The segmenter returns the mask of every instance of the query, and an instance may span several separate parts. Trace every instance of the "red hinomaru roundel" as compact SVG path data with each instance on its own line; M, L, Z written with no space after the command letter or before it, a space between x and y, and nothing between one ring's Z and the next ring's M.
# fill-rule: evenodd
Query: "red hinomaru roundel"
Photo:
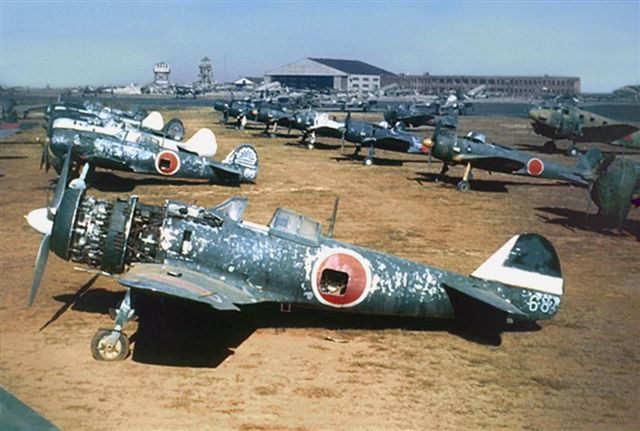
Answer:
M527 166L527 171L530 175L534 176L538 176L542 174L544 170L544 165L542 161L537 158L533 158L528 161Z
M319 302L325 305L340 308L352 307L362 302L367 296L371 286L371 273L368 262L360 255L352 250L344 249L331 249L321 254L314 265L311 275L311 284L314 295Z
M179 156L175 152L164 150L157 154L155 161L155 165L156 169L160 174L165 175L172 175L176 173L180 168L181 162Z

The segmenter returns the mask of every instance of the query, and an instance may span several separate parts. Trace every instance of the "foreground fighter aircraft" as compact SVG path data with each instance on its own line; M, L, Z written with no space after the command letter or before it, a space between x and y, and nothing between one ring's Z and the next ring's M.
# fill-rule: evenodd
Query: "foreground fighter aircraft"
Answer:
M97 167L181 178L206 179L213 182L236 184L255 181L258 173L258 157L254 148L247 144L239 145L221 162L211 159L217 151L216 137L210 129L202 128L186 142L179 142L141 130L121 128L84 121L58 117L53 123L51 136L48 143L44 146L41 165L48 167L50 163L59 171L65 154L71 148L73 160L78 167L83 166L79 178L73 181L84 182L88 174Z
M129 354L129 340L123 332L125 325L134 315L134 292L150 292L205 303L219 311L240 310L239 306L266 302L292 304L360 313L431 318L454 318L501 325L509 322L547 320L557 313L563 292L563 284L558 257L550 242L537 234L524 233L511 238L469 277L338 241L322 234L322 224L295 212L281 208L277 209L268 227L242 220L248 199L241 197L232 198L210 209L169 200L161 206L143 204L135 197L113 201L87 196L84 189L65 189L70 158L69 152L50 207L32 211L27 218L29 224L43 236L37 256L29 304L35 299L44 271L49 251L64 259L87 265L114 277L128 290L115 314L113 329L100 329L90 342L94 359L111 361L124 359Z
M460 191L468 191L470 187L469 180L472 176L472 169L476 168L490 171L544 178L570 181L582 185L587 185L587 181L574 168L538 158L524 152L515 150L498 144L486 142L484 134L477 132L471 132L465 137L457 136L457 117L449 116L438 122L431 139L427 138L423 143L429 155L429 162L433 156L443 161L443 165L439 176L444 176L448 170L449 165L461 164L465 166L464 176L457 186Z
M578 152L575 142L597 142L609 144L639 130L636 126L621 123L573 106L563 105L558 105L552 108L537 108L529 111L529 116L532 121L532 126L536 134L551 138L544 145L543 150L553 153L556 149L556 140L567 139L572 141L572 145L567 151L567 155L576 156Z

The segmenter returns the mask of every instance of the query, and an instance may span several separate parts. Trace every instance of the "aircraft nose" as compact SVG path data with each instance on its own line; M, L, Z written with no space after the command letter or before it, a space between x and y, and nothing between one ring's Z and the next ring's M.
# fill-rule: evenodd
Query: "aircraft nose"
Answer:
M539 118L539 110L537 109L530 109L528 113L529 118L535 121L537 121Z

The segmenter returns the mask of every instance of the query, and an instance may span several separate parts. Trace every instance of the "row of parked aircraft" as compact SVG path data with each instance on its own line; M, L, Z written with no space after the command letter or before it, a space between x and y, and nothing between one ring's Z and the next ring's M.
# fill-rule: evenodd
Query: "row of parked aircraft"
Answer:
M123 328L135 316L135 293L148 292L205 303L220 311L238 310L245 305L270 302L346 310L357 313L457 319L504 330L505 324L549 319L557 313L564 289L557 254L547 239L535 234L516 235L468 277L334 240L332 234L338 203L326 235L317 221L280 207L267 227L243 220L247 198L234 197L210 209L169 200L163 205L145 205L134 196L116 202L86 195L91 172L97 167L172 177L199 178L228 185L257 180L259 158L253 146L241 144L220 162L213 160L218 146L213 131L203 128L186 141L184 127L178 118L165 123L159 112L121 111L90 104L59 103L47 107L45 118L48 140L43 148L41 167L53 167L60 174L52 202L30 213L26 220L42 237L28 303L33 303L42 280L49 252L112 276L127 289L123 300L113 314L113 328L99 330L90 343L94 359L110 361L126 359L130 348ZM308 110L291 114L278 106L234 101L215 105L226 120L263 122L268 133L281 126L301 131L301 140L329 136L353 143L356 155L365 146L369 151L364 164L371 164L377 148L422 154L443 160L442 177L450 165L461 164L466 168L458 189L468 191L473 168L568 181L586 187L604 219L618 225L626 218L633 198L639 194L639 168L628 160L593 150L579 156L576 166L566 166L490 142L479 132L457 135L457 116L441 111L417 121L414 110L389 112L397 122L391 126L352 119L350 112L343 121ZM431 137L422 138L405 131L401 118L414 126L422 122L436 126ZM78 178L70 179L71 172L79 172Z

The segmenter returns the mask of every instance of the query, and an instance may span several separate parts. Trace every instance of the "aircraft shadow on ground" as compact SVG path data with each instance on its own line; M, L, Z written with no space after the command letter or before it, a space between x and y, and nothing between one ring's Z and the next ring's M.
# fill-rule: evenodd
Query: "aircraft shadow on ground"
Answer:
M558 217L550 217L546 215L538 214L538 217L542 219L547 223L560 225L572 229L594 232L609 236L623 236L630 235L634 236L637 241L640 241L640 221L627 219L621 229L612 229L606 226L597 214L588 214L585 212L564 208L546 207L538 207L536 210Z
M341 148L341 144L328 144L319 142L315 142L313 150L319 150L323 151L328 150L337 150ZM307 150L309 149L307 147L308 143L301 143L297 141L295 142L287 142L283 145L294 147L298 147Z
M524 182L472 179L470 181L471 191L502 193L509 193L507 186L529 186L552 187L570 187L570 185L559 182L555 183L544 184L535 182ZM416 172L416 177L408 178L409 179L417 182L422 185L424 183L434 183L436 182L456 187L463 177L451 176L446 176L440 179L437 173Z
M132 343L132 359L136 362L159 365L215 368L227 359L257 328L271 328L278 332L291 328L323 328L329 330L370 330L399 329L430 332L447 332L471 342L498 347L502 341L502 332L540 331L538 324L512 325L505 328L485 327L476 324L472 325L452 320L405 318L401 317L375 316L293 307L291 312L285 313L281 312L278 304L262 304L243 307L241 312L222 312L213 310L210 306L179 299L136 293L134 305L138 319L138 330L129 337ZM111 307L115 309L124 296L124 291L109 291L102 289L90 289L95 281L95 276L74 293L59 295L53 298L63 304L44 325L42 330L53 324L69 309L76 311L106 315Z
M204 180L171 179L146 177L133 179L135 178L122 177L111 172L105 171L95 171L88 180L89 186L104 192L129 192L133 190L139 185L195 185L204 183Z
M23 159L27 159L28 157L29 156L15 155L2 155L4 156L0 156L0 160L6 160Z
M373 157L373 166L403 166L404 164L417 163L426 163L424 159L418 160L407 160ZM357 155L349 154L344 154L337 157L332 158L337 162L356 162L362 164L366 156L362 154Z

